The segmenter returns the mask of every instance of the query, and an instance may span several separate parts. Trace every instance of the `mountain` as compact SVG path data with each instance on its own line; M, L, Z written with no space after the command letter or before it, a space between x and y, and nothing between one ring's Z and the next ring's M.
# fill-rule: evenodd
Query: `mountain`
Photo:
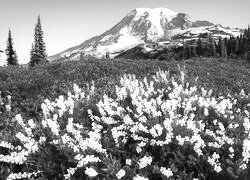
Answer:
M240 35L241 31L237 29L226 28L220 25L216 25L211 22L191 19L188 14L176 12L167 8L157 8L153 9L147 8L137 8L128 14L118 23L113 27L102 34L89 39L77 46L73 47L48 58L52 61L57 60L61 61L64 60L75 60L79 59L80 54L83 53L86 55L102 58L108 51L111 57L118 55L130 49L139 45L155 42L165 42L165 44L179 44L185 41L196 39L200 37L205 37L212 33L214 37L228 37L232 35L235 36Z

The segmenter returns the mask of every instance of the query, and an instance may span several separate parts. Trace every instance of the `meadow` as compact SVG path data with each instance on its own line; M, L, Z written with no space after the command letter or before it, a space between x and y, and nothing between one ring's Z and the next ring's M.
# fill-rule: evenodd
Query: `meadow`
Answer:
M42 65L29 69L13 66L0 68L1 109L0 126L0 179L130 179L139 180L176 179L180 180L211 179L249 179L250 137L249 113L250 107L250 64L242 60L201 58L182 61L135 60L123 59L87 59L83 61L59 62ZM12 97L10 107L6 108L8 97Z

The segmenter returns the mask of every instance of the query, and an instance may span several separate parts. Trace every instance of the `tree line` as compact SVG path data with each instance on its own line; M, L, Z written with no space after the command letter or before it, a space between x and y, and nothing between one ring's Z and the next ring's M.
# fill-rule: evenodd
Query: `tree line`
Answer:
M35 29L34 42L32 45L32 47L30 53L30 60L29 65L30 67L34 67L35 65L48 62L47 58L46 49L45 43L43 37L43 32L41 24L40 16L38 16L37 22L35 26ZM16 51L14 50L13 43L13 39L11 34L11 30L9 29L8 37L7 42L7 46L5 52L7 57L6 61L8 66L9 65L18 65L18 59Z
M236 37L232 36L224 38L220 37L216 39L211 35L209 35L207 39L198 39L195 44L191 45L187 43L183 46L181 53L179 54L180 58L184 59L188 59L194 57L219 57L231 59L248 59L250 62L250 27L248 27L241 35Z

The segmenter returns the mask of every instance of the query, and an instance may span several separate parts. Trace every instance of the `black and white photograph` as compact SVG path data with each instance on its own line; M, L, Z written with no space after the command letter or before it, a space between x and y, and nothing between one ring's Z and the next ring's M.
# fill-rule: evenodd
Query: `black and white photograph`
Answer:
M250 180L250 0L242 0L123 0L0 0L0 180Z

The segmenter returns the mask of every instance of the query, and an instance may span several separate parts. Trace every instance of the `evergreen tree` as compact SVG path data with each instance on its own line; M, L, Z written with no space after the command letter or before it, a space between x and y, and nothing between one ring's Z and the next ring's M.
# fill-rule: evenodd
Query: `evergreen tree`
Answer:
M248 39L247 41L247 36L243 35L240 47L241 49L241 53L242 59L245 59L246 58L247 50L247 43Z
M199 57L202 56L203 56L203 51L202 42L200 38L199 38L197 42L196 51L196 52Z
M221 58L222 56L222 47L224 42L223 41L221 37L219 37L218 46L218 48L217 53L218 53Z
M250 63L250 28L248 25L247 37L247 41L246 39L247 43L246 47L247 51L247 59Z
M84 54L85 53L81 52L79 58L80 61L84 60Z
M38 18L37 23L35 27L35 31L34 44L33 43L31 51L30 66L32 67L36 65L37 64L42 63L46 63L48 62L47 57L45 44L43 38L43 33L41 23L40 16L38 16Z
M5 52L1 50L0 51L0 59L1 57L1 53Z
M179 57L176 59L181 60L183 60L185 57L185 46L181 47L181 49L179 53Z
M226 40L228 39L224 38L226 39L222 40L221 49L221 57L226 58L227 57L227 53Z
M235 48L236 52L235 52L238 59L240 56L240 38L238 35L236 39L236 45L235 43L236 47Z
M214 39L215 54L216 56L218 53L218 45Z
M231 52L232 47L231 49L231 43L230 39L226 38L226 42L225 40L226 44L227 50L227 57L230 58Z
M186 45L185 48L185 57L186 59L190 59L191 57L191 49L190 45Z
M191 49L191 56L193 57L197 57L196 47L194 46L192 46Z
M7 46L5 52L6 52L7 60L6 60L8 65L17 65L18 63L18 62L17 58L16 53L13 48L13 40L11 36L11 30L9 30L9 33L7 42Z
M244 59L244 55L246 50L245 45L245 39L243 35L243 34L240 35L239 44L239 52L241 59Z
M232 36L231 36L229 41L230 41L231 48L230 52L231 52L230 56L232 57L230 58L235 58L236 54L236 41L234 37Z
M245 29L243 35L243 37L248 38L248 29Z
M248 39L250 39L250 26L248 24Z
M207 52L209 57L215 57L216 55L216 49L213 37L210 35L208 39L207 47L207 51L209 52Z

